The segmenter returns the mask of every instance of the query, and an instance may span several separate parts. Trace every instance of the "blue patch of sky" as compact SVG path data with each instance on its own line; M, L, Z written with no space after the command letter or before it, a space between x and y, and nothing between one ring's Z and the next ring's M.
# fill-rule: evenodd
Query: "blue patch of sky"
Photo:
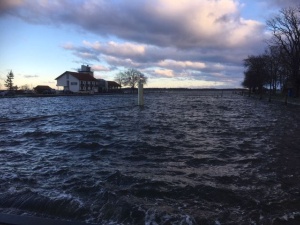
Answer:
M59 46L64 42L64 34L56 28L50 28L46 26L34 25L23 22L16 18L5 18L0 21L0 29L5 30L5 34L1 36L1 43L3 51L1 51L2 64L1 67L5 67L20 71L24 71L36 73L38 71L44 71L46 67L51 67L52 62L54 63L53 67L57 66L65 60L62 60L66 55Z
M255 1L247 0L243 0L242 2L241 0L242 6L240 7L241 11L241 14L243 18L248 19L255 20L253 19L258 20L262 22L263 18L261 17L262 15L262 13L259 7L259 3Z
M269 2L264 1L248 0L241 0L240 2L242 6L240 8L242 17L246 19L249 19L258 21L262 23L266 23L266 19L267 21L273 13L278 12L278 8L271 6Z
M101 38L87 32L79 32L74 25L66 27L62 25L58 26L50 25L44 25L30 24L23 21L18 18L9 16L1 17L0 24L0 30L4 31L0 37L0 75L2 79L6 76L9 70L13 70L15 76L15 80L24 83L33 82L32 80L28 80L25 76L36 76L34 80L39 79L43 82L47 80L50 82L55 82L54 79L66 70L73 70L73 68L79 68L78 59L72 52L62 48L63 44L70 43L76 46L81 46L84 39L88 41L93 40L101 41Z

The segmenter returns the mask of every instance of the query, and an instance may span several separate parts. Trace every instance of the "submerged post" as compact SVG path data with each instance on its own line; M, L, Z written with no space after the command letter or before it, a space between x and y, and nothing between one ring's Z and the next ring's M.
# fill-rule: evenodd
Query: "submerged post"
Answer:
M141 78L138 83L138 104L139 106L143 106L144 104L143 88L143 84Z

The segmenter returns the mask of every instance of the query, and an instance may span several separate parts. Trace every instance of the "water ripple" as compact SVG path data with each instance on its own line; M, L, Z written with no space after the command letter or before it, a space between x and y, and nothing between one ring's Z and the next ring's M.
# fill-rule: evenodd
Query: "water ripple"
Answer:
M213 92L189 91L160 94L146 94L145 99L146 105L142 108L135 106L136 96L130 95L41 98L24 98L0 99L3 107L0 116L1 127L0 132L0 211L14 214L28 214L51 218L70 219L95 223L136 224L278 224L282 221L298 221L300 216L300 174L297 169L300 143L295 134L300 132L299 107L281 107L275 104L268 104L225 92L222 99Z

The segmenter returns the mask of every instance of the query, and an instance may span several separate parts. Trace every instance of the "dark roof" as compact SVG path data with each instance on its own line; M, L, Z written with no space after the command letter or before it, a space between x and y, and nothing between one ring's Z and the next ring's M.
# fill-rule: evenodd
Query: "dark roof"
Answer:
M35 89L47 89L45 90L51 89L51 87L44 85L39 85L34 88Z
M73 76L79 80L82 81L96 81L98 80L91 75L87 73L83 73L73 72L67 71L65 72L55 79L56 80L62 76L66 74L69 74Z
M121 85L114 81L107 81L108 85L108 87L121 87Z

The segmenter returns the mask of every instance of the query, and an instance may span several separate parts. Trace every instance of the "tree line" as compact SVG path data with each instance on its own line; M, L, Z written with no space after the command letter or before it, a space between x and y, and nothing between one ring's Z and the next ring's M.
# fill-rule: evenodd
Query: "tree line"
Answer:
M287 95L295 97L299 97L300 93L300 5L297 7L291 7L282 9L278 14L269 20L268 20L266 24L272 34L271 40L267 40L268 46L263 54L248 56L244 61L244 66L245 66L243 86L249 89L249 94L255 92L261 95L267 88L271 96L279 91Z

